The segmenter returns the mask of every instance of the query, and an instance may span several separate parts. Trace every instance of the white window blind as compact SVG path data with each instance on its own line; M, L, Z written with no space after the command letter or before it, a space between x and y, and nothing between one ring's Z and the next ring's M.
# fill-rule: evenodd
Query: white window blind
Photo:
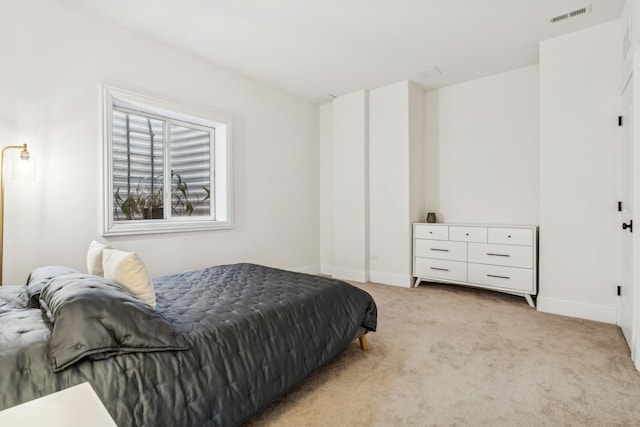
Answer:
M114 217L115 221L146 220L162 220L172 217L207 216L211 214L211 158L210 149L212 132L207 129L177 122L170 119L160 119L146 114L113 108L113 171ZM170 148L168 158L164 155L166 146ZM169 193L163 190L170 187Z
M176 204L174 215L210 215L211 211L210 204L214 199L211 193L211 172L210 168L211 162L211 139L214 134L209 131L173 124L170 126L171 142L171 169L174 176L174 182L176 182L176 174L181 180L183 186L188 186L188 206L181 205L176 198L183 195L181 191L173 191L172 205Z

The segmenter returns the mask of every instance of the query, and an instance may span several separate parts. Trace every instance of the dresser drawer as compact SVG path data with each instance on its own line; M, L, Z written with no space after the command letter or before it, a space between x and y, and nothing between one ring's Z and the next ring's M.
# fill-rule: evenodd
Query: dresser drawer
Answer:
M506 290L520 291L530 293L535 293L533 275L533 269L528 269L468 263L468 281L472 283L505 289Z
M435 240L417 239L415 241L415 251L414 256L419 257L459 261L467 261L467 244L463 242L456 242Z
M417 224L415 227L415 238L422 239L448 240L448 231L449 227L442 225L436 225Z
M517 228L488 228L488 243L533 246L533 229Z
M495 244L468 243L468 262L477 263L526 268L533 268L533 247L529 246L501 245Z
M474 242L487 242L487 227L473 227L451 226L449 229L449 239L453 241Z
M435 278L456 281L466 281L467 277L467 263L463 262L443 260L439 260L427 258L415 258L415 269L414 274L416 277L427 278Z

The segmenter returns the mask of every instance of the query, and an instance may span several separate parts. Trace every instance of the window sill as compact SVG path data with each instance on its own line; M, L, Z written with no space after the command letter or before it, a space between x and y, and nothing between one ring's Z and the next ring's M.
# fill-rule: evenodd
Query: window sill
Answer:
M103 236L107 237L112 236L140 235L143 234L160 234L167 233L186 232L210 230L232 229L234 225L229 221L208 221L186 220L182 221L178 220L170 221L137 220L135 221L128 221L116 224L108 224Z

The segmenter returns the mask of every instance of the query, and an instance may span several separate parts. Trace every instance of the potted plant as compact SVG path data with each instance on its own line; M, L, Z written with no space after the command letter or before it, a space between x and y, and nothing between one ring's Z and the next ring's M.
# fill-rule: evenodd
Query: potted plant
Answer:
M141 196L137 202L143 217L143 219L164 219L164 189L163 191L164 183L162 175L155 177L141 180L138 187Z
M118 207L127 220L146 219L164 219L164 178L162 174L154 177L146 177L140 180L136 186L124 196L120 192L119 187L114 194L114 202L116 206L115 218L119 220ZM179 174L172 171L171 176L171 213L175 216L188 216L192 215L196 206L210 198L210 189L202 185L206 195L202 200L197 194L190 194L187 182Z

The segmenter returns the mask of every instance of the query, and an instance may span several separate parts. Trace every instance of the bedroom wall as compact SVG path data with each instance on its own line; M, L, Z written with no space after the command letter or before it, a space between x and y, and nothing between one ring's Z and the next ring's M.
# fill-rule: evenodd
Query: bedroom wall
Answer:
M319 106L320 140L319 139L320 147L320 273L328 275L332 275L333 259L333 185L334 181L333 160L333 106L332 102L328 102Z
M621 77L622 42L620 21L616 21L542 42L540 47L540 205L539 310L615 323L617 302L615 288L618 276L619 224L616 208L619 193L617 117L619 113L619 85Z
M538 224L538 180L539 174L538 149L539 127L539 68L535 65L427 92L425 96L426 167L427 209L437 213L438 222L476 222Z
M363 90L340 96L320 107L321 181L321 271L336 278L374 282L406 287L412 284L412 223L424 218L424 90L407 80L367 91Z
M5 283L23 283L32 267L48 264L62 264L84 269L86 251L91 240L101 236L102 201L100 83L104 82L145 91L168 99L230 115L234 121L233 163L234 195L234 226L232 230L109 238L114 247L138 252L154 276L217 264L247 261L313 272L319 271L319 185L318 110L316 106L258 82L101 21L55 1L26 0L5 6L0 17L0 39L4 40L0 73L0 117L14 125L14 137L3 134L3 145L27 142L37 162L37 176L31 192L19 196L17 183L9 182L6 196Z
M425 198L425 211L438 213L440 204L440 181L439 146L439 90L430 90L424 92L424 106L425 116L424 123L425 127L424 134L424 152L425 156L424 160ZM436 218L441 221L443 218ZM426 217L421 220L425 221Z
M424 101L423 90L410 82L404 81L369 91L369 230L370 280L374 282L406 287L410 287L412 283L412 223L424 218L424 166L422 162L424 155Z
M337 97L333 102L331 119L333 144L332 169L333 188L332 207L332 222L333 262L330 275L337 278L364 282L369 279L368 181L368 92L363 90ZM322 129L326 129L326 122Z

